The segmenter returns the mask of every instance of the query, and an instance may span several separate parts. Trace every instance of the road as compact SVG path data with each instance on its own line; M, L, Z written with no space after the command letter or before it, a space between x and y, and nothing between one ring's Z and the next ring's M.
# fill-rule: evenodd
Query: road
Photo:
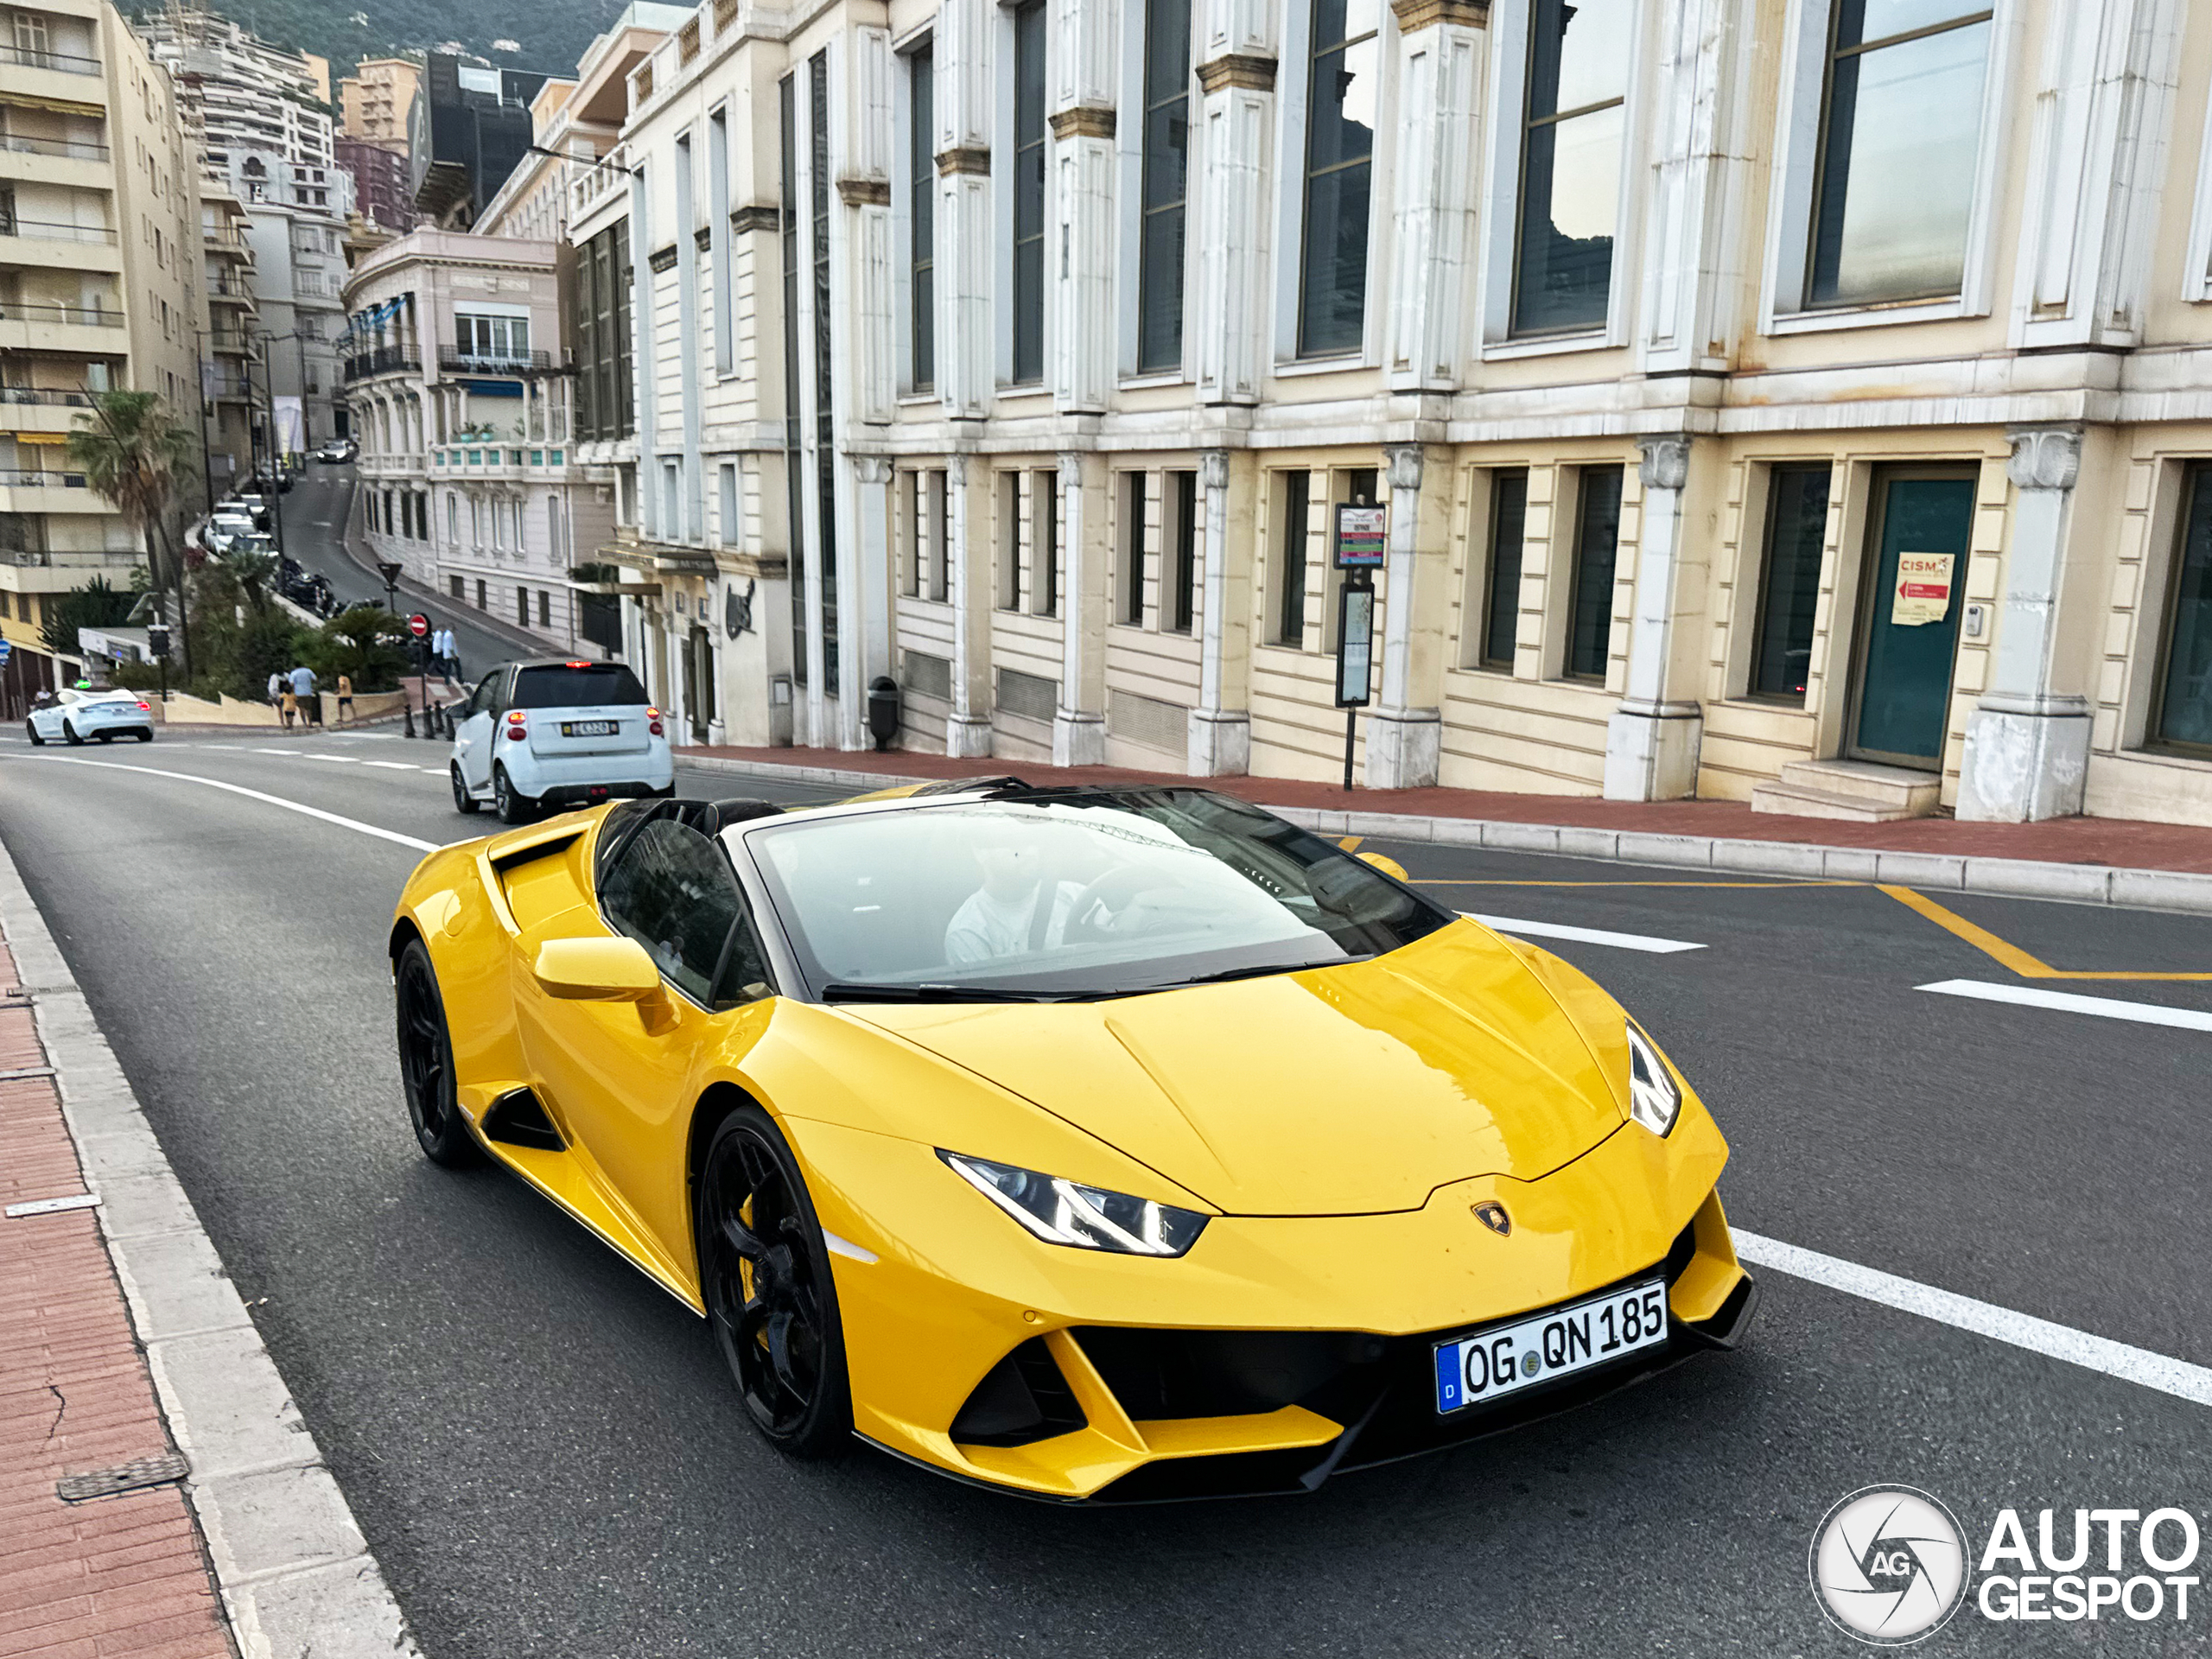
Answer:
M340 603L385 602L385 590L376 574L351 557L343 548L343 537L355 486L354 467L309 464L291 492L281 496L288 556L299 562L308 572L325 575ZM511 628L493 626L483 611L449 598L427 598L402 588L396 598L401 615L420 611L430 617L434 626L451 628L455 633L465 675L474 679L490 666L526 654L545 654L551 647L526 642Z
M1808 1541L1831 1503L1869 1483L1905 1482L1942 1496L1978 1541L1999 1507L2052 1508L2209 1508L2212 1408L1773 1270L1749 1342L1573 1414L1422 1461L1337 1480L1311 1498L1101 1511L1059 1510L967 1489L862 1450L830 1467L788 1465L753 1437L702 1325L515 1180L435 1169L411 1142L393 1062L384 929L413 849L146 767L222 781L431 843L480 830L451 810L438 747L384 736L335 735L37 754L0 737L0 828L432 1659L778 1655L1832 1654L1854 1650L1817 1615L1805 1583ZM2201 1366L2212 1366L2212 1146L2203 1130L2212 1033L1929 993L1931 982L2031 983L1903 899L1866 886L1699 882L1677 871L1373 842L1457 908L1636 941L1542 939L1618 993L1697 1084L1735 1148L1722 1190L1735 1223L1753 1233ZM2212 919L1953 896L1950 912L2069 972L2212 970ZM2202 1606L2190 1622L2008 1627L1962 1613L1925 1652L2200 1652ZM2035 980L2032 984L2158 1008L2212 1012L2207 982ZM806 799L820 791L678 772L683 792Z

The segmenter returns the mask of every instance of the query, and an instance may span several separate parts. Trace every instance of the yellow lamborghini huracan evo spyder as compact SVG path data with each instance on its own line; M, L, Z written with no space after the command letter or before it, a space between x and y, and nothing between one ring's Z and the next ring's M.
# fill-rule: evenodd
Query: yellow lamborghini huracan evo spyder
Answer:
M1687 1082L1612 999L1564 961L1433 905L1386 860L1364 860L1248 804L1201 789L1034 788L1002 779L925 786L814 810L664 799L620 803L433 853L407 882L390 936L404 1093L423 1150L442 1165L492 1158L522 1176L708 1321L753 1421L785 1452L818 1457L860 1438L934 1470L1041 1498L1116 1501L1313 1489L1332 1474L1445 1446L1573 1406L1739 1336L1754 1306L1716 1191L1727 1147Z

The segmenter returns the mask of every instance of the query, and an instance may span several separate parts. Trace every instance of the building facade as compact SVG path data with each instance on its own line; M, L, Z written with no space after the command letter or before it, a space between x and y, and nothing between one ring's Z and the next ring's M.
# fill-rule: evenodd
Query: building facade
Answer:
M95 391L127 389L158 392L183 421L197 412L194 334L202 315L200 207L173 87L106 0L28 0L0 10L0 634L13 648L0 695L10 705L67 671L48 654L40 630L58 597L98 577L121 590L146 560L142 537L66 462L66 437Z
M527 153L534 133L531 105L549 77L541 73L474 65L445 53L432 53L425 67L422 88L411 105L409 140L412 194L421 221L451 230L467 231Z
M629 602L658 697L707 696L731 741L772 741L860 746L870 679L902 685L908 746L1023 759L1328 779L1342 766L1336 509L1373 504L1386 524L1357 763L1363 781L1667 799L1696 794L1812 813L1937 810L2005 821L2087 810L2212 824L2212 16L2161 0L1858 6L1841 0L914 0L788 16L710 0L632 72L620 188L572 207L580 274L611 231L634 349L629 434L612 437L580 388L586 453L620 475L619 556L658 591Z
M260 321L255 294L255 264L251 219L244 204L226 185L202 175L198 181L203 264L202 286L207 318L200 339L201 423L209 483L216 493L236 486L254 469L259 406Z
M408 57L361 60L353 75L341 79L338 86L342 131L347 136L367 141L404 156L409 143L410 110L422 85L423 64Z
M410 187L409 165L404 149L397 150L368 139L340 135L334 142L336 166L353 178L355 208L371 226L399 233L413 229L417 219Z
M550 649L582 649L588 638L573 603L569 570L612 534L612 508L587 486L573 455L572 391L561 342L561 303L556 244L423 228L365 254L345 288L351 322L346 368L364 508L360 528L378 559L399 562L416 580L544 639Z

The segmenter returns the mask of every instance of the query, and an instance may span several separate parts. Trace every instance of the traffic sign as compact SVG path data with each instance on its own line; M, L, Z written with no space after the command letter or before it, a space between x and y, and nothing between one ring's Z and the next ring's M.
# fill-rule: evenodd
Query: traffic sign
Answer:
M4 639L0 639L0 665L4 665L9 660L12 653L12 645Z
M410 616L408 624L410 633L417 639L426 637L429 630L429 621L426 615L417 613Z
M397 562L379 562L377 567L384 582L387 587L396 586L404 571L404 566Z

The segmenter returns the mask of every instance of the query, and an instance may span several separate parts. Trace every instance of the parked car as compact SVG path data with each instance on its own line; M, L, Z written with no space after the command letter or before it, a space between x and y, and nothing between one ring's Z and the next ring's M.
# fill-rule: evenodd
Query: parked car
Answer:
M209 551L219 555L227 553L233 543L259 532L251 512L219 509L202 528L200 537L202 545Z
M349 439L333 438L315 451L314 458L320 464L346 464L354 460L358 452L355 444Z
M64 689L51 701L34 705L26 723L28 738L34 747L58 741L77 747L93 738L105 744L119 736L132 736L143 743L152 741L153 728L150 705L132 691Z
M506 823L525 823L539 810L592 805L614 798L673 795L672 755L662 715L629 668L620 663L542 660L506 664L487 674L456 720L449 772L456 810L472 814L488 800Z

